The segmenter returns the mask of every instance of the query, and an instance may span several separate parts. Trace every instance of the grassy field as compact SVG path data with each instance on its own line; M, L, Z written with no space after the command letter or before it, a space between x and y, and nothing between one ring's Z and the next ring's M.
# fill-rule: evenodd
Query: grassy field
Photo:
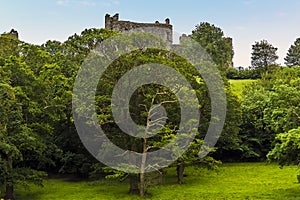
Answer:
M241 98L243 90L245 86L246 85L254 82L257 80L246 79L244 80L229 80L233 93L237 95L240 99Z
M188 175L185 180L185 184L181 185L176 185L176 178L174 169L170 169L165 177L163 185L151 187L148 192L152 193L152 198L147 199L166 199L178 200L187 199L191 200L206 199L276 199L280 200L287 199L300 199L300 185L297 181L296 177L297 171L297 167L285 167L281 170L276 164L254 163L241 163L237 164L223 164L218 171L209 171L205 169L196 170L188 167L186 172ZM32 186L30 190L22 188L16 188L17 195L17 199L22 200L85 200L83 199L94 200L127 199L141 199L136 196L127 194L128 187L128 183L123 183L113 180L91 181L70 181L66 179L50 179L45 181L43 188Z

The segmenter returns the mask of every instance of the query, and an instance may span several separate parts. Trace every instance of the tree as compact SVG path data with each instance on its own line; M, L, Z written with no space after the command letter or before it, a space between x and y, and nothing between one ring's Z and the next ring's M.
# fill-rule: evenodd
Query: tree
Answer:
M53 132L57 116L61 116L62 110L56 109L60 99L66 91L64 87L64 77L60 76L58 65L51 65L51 58L48 53L42 50L39 46L27 44L23 42L18 41L16 48L9 49L16 41L6 42L6 35L0 37L0 52L7 52L6 49L10 50L11 55L1 54L0 73L0 82L1 86L0 91L0 108L1 112L0 123L1 128L0 141L0 155L1 165L0 170L1 176L0 181L6 188L6 192L5 199L14 199L14 187L17 183L25 185L29 182L33 182L37 184L41 184L44 176L47 175L41 170L48 170L51 166L56 165L54 159L60 152L51 136ZM47 109L47 107L52 107L52 109Z
M267 155L269 160L278 162L281 166L285 165L294 164L299 164L300 154L300 108L299 104L300 92L300 67L295 67L291 68L285 68L281 73L275 74L276 81L276 85L274 86L276 94L272 95L274 100L275 101L271 103L275 106L269 110L268 109L267 116L271 126L277 133L274 147Z
M252 45L251 62L252 67L260 69L260 71L261 73L267 70L268 67L272 65L276 65L275 61L278 59L277 52L278 49L271 44L268 43L267 40L263 40L259 42L255 42L255 43L256 44Z
M192 31L192 38L196 41L200 43L200 44L207 52L211 57L214 62L218 67L224 71L231 66L232 66L232 59L234 54L232 45L232 41L231 38L228 38L224 37L224 34L222 30L218 27L207 22L203 22L198 25L197 25L195 30Z
M4 58L8 58L10 56L19 56L20 45L22 42L17 39L10 34L4 34L0 36L0 57Z
M300 67L295 67L291 68L283 67L269 73L264 74L261 80L259 80L246 88L242 101L242 128L241 133L243 144L246 144L245 149L244 157L265 159L265 156L273 147L276 134L285 133L292 129L295 129L300 126L299 118L300 114L299 100L300 96Z
M90 52L92 50L104 40L117 33L109 30L92 28L93 29L86 29L79 34L75 34L69 37L68 40L63 43L56 41L48 41L39 48L44 51L29 54L34 56L34 58L27 58L31 60L36 59L39 67L44 65L39 63L50 55L51 60L38 71L40 72L38 79L41 83L41 94L39 99L44 100L39 103L46 109L46 113L51 117L47 121L51 122L51 127L53 127L53 140L62 152L61 156L56 158L57 165L55 170L61 173L73 174L86 177L93 171L93 166L97 164L97 160L92 157L87 151L80 140L75 128L72 113L72 87L79 68L86 57Z
M113 85L122 75L132 67L148 63L162 63L173 67L182 72L189 77L195 76L198 74L190 70L191 66L187 65L186 61L164 51L157 49L148 49L144 51L137 51L133 52L129 55L122 57L113 63L112 67L108 70L100 81L99 95L96 99L98 100L97 105L99 105L98 111L99 110L103 111L99 115L99 120L109 134L109 138L124 149L145 153L159 149L165 145L176 136L176 128L180 119L180 111L176 98L172 92L161 86L151 84L146 87L142 87L134 93L131 99L131 114L135 122L142 125L146 124L147 129L154 126L159 126L161 119L156 121L151 121L151 116L157 114L157 111L153 107L154 105L163 104L168 114L168 122L160 132L154 137L150 138L134 139L132 137L124 136L116 126L115 124L110 122L108 127L108 122L112 120L110 114L110 110L105 108L109 108L109 103L111 94L110 90L114 89ZM139 180L137 180L135 175L130 175L130 191L134 193L136 192L137 184L139 185L138 189L141 196L145 196L145 183L147 182L146 177L150 178L147 173L139 173ZM192 157L197 158L197 153L186 155L179 160L182 164ZM197 84L194 79L193 85L199 88L197 92L200 96L204 90L201 90L202 84ZM179 176L183 174L183 169ZM199 147L202 143L198 142ZM143 168L143 163L140 164ZM105 90L103 87L105 84Z
M285 165L294 164L299 164L300 156L300 127L296 128L298 129L293 129L285 133L281 133L276 136L276 140L275 141L276 143L274 148L269 152L267 156L270 161L274 161L278 162L281 166Z
M234 68L229 68L226 72L226 77L229 79L257 79L261 78L261 76L258 70L259 69L252 68L248 68L244 69L243 67L240 67L236 69Z
M237 151L239 142L238 136L239 128L238 129L239 123L236 119L239 115L239 103L233 98L235 98L230 91L228 81L225 77L225 73L228 71L232 71L232 61L234 53L232 43L232 39L225 37L223 31L218 27L207 22L203 22L196 26L196 29L192 31L191 37L202 46L209 55L213 61L218 67L224 77L223 78L225 85L226 94L227 98L227 109L226 120L224 128L220 137L217 144L217 149L213 155L218 159L222 159L227 160L229 155L236 151ZM206 132L207 124L204 127L202 123L200 133ZM208 102L203 102L204 106L203 109L209 108ZM210 116L205 116L206 121ZM207 110L203 113L208 114Z
M14 81L10 75L10 79L5 83L0 83L0 109L1 113L0 120L0 158L1 162L0 171L1 174L0 183L6 187L5 199L14 199L14 185L17 183L26 184L26 182L33 182L41 185L42 179L46 174L24 165L28 160L36 155L41 155L47 148L43 143L43 141L30 125L24 116L23 107L26 103L21 100L23 97L28 98L22 89L23 84L27 78L31 74L29 69L29 72L23 71L24 75L22 76L23 80ZM8 62L8 66L13 66L9 64L14 64L23 70L26 69L19 65L20 64L18 59L14 58ZM9 70L6 74L12 74ZM4 67L4 71L8 68ZM2 66L0 69L3 70Z
M268 107L269 94L268 90L267 90L258 83L254 83L254 84L247 86L243 93L243 97L241 102L242 120L240 135L242 142L241 148L243 152L241 158L248 161L259 160L264 160L265 156L271 148L271 144L274 139L275 135L271 130L267 128L267 124L265 120L265 111Z
M225 161L230 161L237 160L242 151L240 146L242 145L242 144L239 133L240 131L241 120L240 122L241 116L241 106L238 97L235 95L233 93L229 88L225 87L226 89L227 107L226 118L222 133L216 145L216 149L214 153L213 152L212 157L218 160Z
M162 167L166 167L165 163L169 164L181 156L182 149L174 147L174 151L164 148L169 141L176 140L176 134L181 121L180 108L178 102L174 101L176 93L192 92L188 88L180 87L181 83L173 76L163 71L164 68L148 68L144 77L148 78L150 72L156 74L149 77L158 77L162 80L178 81L173 85L178 87L174 92L158 84L148 84L137 89L131 97L129 105L130 115L135 123L142 126L146 125L146 129L153 125L158 125L159 121L152 120L150 116L156 115L157 111L151 108L156 105L164 104L168 119L164 127L155 136L148 138L137 138L123 133L114 120L111 109L112 109L111 101L113 89L120 78L127 72L145 64L156 63L166 65L173 68L184 76L190 83L199 101L196 104L196 109L194 106L193 112L197 112L197 107L201 110L203 122L201 128L192 131L197 132L195 141L192 144L194 150L185 154L179 159L177 164L181 167L178 174L179 178L179 183L182 183L184 168L185 164L194 164L200 160L198 156L203 137L210 119L210 110L208 92L198 70L189 63L183 58L171 52L157 48L138 49L120 56L111 63L102 75L99 81L95 98L98 121L109 140L119 147L125 150L125 153L120 153L122 156L117 164L124 158L128 157L128 152L148 153L163 149L165 153L169 153L167 158L154 157L160 162L153 164L150 168L149 163L150 158L143 157L147 163L147 170L154 169L157 171ZM138 192L142 197L145 193L145 183L146 175L142 171L138 176L121 172L117 172L116 177L130 177L130 192ZM86 103L76 108L76 118L88 120L84 123L92 127L94 123L89 121L90 117L85 115L94 107L89 108L89 103ZM139 33L134 33L133 37L134 41L138 38L155 46L161 43L156 38L153 43L152 37ZM82 80L80 83L76 83L76 90L81 92L73 97L79 96L86 97L86 90L79 88L90 83ZM132 161L132 164L125 164L128 169L142 169L145 164ZM91 54L88 58L87 67L90 63L98 66L97 61L101 63L101 59L97 59L97 55ZM101 150L101 158L107 155L111 161L111 154L113 148L106 148ZM123 105L127 108L127 102L124 102L124 96L121 95L114 104ZM126 88L126 84L135 84L139 77L132 77L129 81L121 84ZM91 79L96 73L87 69L83 73ZM118 113L119 116L123 116L119 121L127 122L122 109ZM184 101L189 105L195 105L194 99L188 98ZM187 138L191 135L188 128L181 134ZM117 36L112 42L119 42ZM188 106L186 106L184 111L188 110ZM124 36L120 43L124 42ZM123 52L120 48L115 48L120 51ZM195 123L189 121L189 125ZM81 128L87 132L87 128ZM185 142L180 143L187 146ZM74 102L78 102L75 97ZM93 150L98 155L97 150ZM103 143L104 146L109 144ZM99 140L98 144L102 143ZM126 90L121 91L126 92Z
M288 51L287 56L285 58L285 62L286 60L285 64L288 66L300 66L300 38L297 38L293 45L292 44Z

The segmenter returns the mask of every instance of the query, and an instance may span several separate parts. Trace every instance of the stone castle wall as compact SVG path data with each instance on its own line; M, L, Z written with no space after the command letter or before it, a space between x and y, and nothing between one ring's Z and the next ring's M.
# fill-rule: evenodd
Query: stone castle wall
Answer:
M127 21L123 21L119 20L119 15L118 13L113 16L106 14L105 19L105 28L110 30L114 30L122 32L133 32L131 31L139 32L149 32L158 36L168 43L169 46L177 46L173 44L173 28L171 24L170 23L170 19L165 19L165 23L161 23L157 21L154 23L142 23ZM228 37L224 39L233 49L233 43L232 38ZM190 35L182 34L182 35L179 39L180 42L186 38L191 37ZM229 67L233 67L233 63L232 58L228 60L228 65Z
M18 39L19 39L19 35L17 31L13 29L10 29L12 30L8 33L6 33L0 34L1 35L10 35L15 38Z
M105 19L105 28L110 30L114 30L122 32L129 32L133 31L138 32L149 32L159 36L160 37L170 45L172 45L173 41L173 34L172 25L170 24L170 20L167 18L165 21L165 23L161 23L157 21L154 23L140 23L128 21L120 21L119 19L119 15L118 13L111 17L109 14L106 14Z

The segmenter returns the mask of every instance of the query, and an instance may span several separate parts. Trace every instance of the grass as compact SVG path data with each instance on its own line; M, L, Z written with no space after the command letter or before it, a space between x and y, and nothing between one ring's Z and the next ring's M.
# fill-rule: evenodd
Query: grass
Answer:
M211 171L204 169L196 170L193 168L187 168L186 172L188 175L185 179L185 183L181 185L176 184L175 169L169 169L165 178L163 185L150 187L149 191L152 195L152 199L160 200L169 199L187 199L191 200L206 199L235 199L290 199L300 199L300 185L297 181L296 177L297 171L296 167L291 166L280 169L278 165L274 164L256 163L240 163L236 164L223 164L218 171ZM50 179L45 181L43 188L35 186L30 187L30 190L22 188L16 188L17 199L22 200L81 200L86 199L90 200L131 199L142 199L134 195L127 195L128 183L123 183L113 180L89 181L70 181L66 179Z
M244 79L246 80L229 80L233 93L237 95L241 100L242 96L242 93L244 89L245 85L250 84L256 81L257 80L248 79Z

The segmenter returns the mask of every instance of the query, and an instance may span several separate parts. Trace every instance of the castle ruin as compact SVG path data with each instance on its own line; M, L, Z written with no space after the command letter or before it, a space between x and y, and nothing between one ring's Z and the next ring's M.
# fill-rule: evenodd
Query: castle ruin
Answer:
M13 29L12 28L9 34L13 37L17 39L19 38L19 35L17 31Z
M161 22L157 21L154 23L142 23L127 21L120 21L119 19L119 15L118 13L111 17L109 14L106 14L105 19L105 29L112 30L114 30L122 32L149 32L160 37L170 45L174 44L173 43L173 34L172 25L170 24L170 20L169 18L165 19L165 23L159 23Z
M1 35L10 35L14 38L19 39L19 35L17 31L13 29L10 29L12 30L8 33L6 33L0 34Z
M148 32L158 36L164 40L165 41L166 41L169 46L176 46L173 42L173 27L170 23L170 19L169 18L165 19L165 23L159 23L161 22L157 21L154 23L142 23L127 21L123 21L119 20L119 15L117 12L115 15L111 16L108 14L105 15L105 29L118 31L123 32ZM228 44L232 47L233 47L232 38L228 37L224 38ZM179 42L190 36L191 35L181 34L183 35L179 38ZM228 65L229 67L233 67L233 66L232 58L228 60Z

